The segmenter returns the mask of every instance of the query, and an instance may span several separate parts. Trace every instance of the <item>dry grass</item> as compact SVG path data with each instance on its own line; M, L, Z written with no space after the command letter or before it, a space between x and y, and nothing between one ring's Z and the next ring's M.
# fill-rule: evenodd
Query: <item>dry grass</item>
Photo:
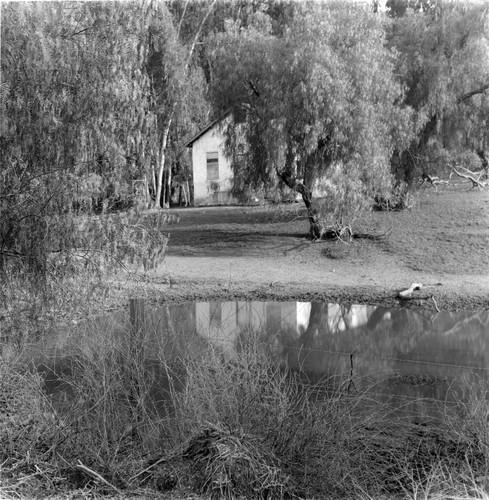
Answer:
M258 439L252 435L247 435L243 431L235 432L215 426L209 426L191 438L183 455L185 459L193 461L194 473L202 478L200 488L203 494L208 494L214 497L223 498L233 498L240 496L247 498L272 498L282 499L294 496L290 478L281 468L275 455Z
M391 226L393 231L384 243L384 248L390 253L398 256L406 266L416 271L429 270L440 273L458 273L479 274L489 269L489 255L487 248L489 241L489 222L487 216L489 197L487 191L469 191L466 184L457 184L436 192L429 189L422 190L417 196L416 206L410 211L399 212L394 214L378 213L373 217L380 228Z
M163 498L182 498L189 494L218 498L328 498L487 499L489 453L487 445L487 382L467 382L468 401L447 414L447 424L436 429L408 424L368 398L367 393L346 392L343 386L318 399L318 386L304 387L298 378L276 364L253 331L241 337L235 357L226 356L215 347L208 346L184 361L168 357L168 339L162 339L158 362L168 377L165 389L173 399L172 411L162 416L151 404L155 384L162 383L144 362L150 329L147 324L135 342L129 331L125 342L111 336L107 330L89 332L72 357L71 369L62 375L71 392L63 408L53 409L44 392L44 381L37 371L25 371L24 360L4 349L0 366L1 412L1 498L35 498L63 493L66 499L80 491L120 498L141 495L151 497L159 491Z
M19 369L19 359L11 351L3 350L0 367L0 497L5 498L22 494L33 497L57 485L56 468L51 461L60 430L60 423L43 392L43 380L38 374Z
M441 188L436 192L431 189L423 189L413 194L413 205L411 210L384 212L374 211L356 219L352 227L355 234L385 235L377 239L356 239L353 245L344 245L338 258L355 267L355 263L359 258L364 263L381 262L394 257L399 264L411 270L452 274L480 274L489 270L489 222L487 215L489 204L489 195L487 191L471 191L467 184L460 183ZM297 257L313 266L324 261L320 252L336 245L334 241L314 245L310 244L299 246L298 242L308 234L309 227L303 203L288 205L246 208L242 210L232 207L209 208L198 211L182 211L179 223L173 228L168 251L169 255L211 257L225 256L261 258L279 256L281 261L286 261L285 256Z

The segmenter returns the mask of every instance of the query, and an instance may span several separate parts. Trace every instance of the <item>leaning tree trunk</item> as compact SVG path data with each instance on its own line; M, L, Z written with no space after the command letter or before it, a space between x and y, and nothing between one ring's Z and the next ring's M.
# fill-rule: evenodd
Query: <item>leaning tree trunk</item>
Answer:
M482 148L477 151L478 156L481 160L483 171L484 169L484 175L485 179L489 179L489 162L485 154L484 148L483 150Z
M277 174L282 181L291 189L301 194L307 211L309 224L310 224L310 236L312 240L320 239L324 236L325 230L324 224L322 222L320 213L313 201L312 193L303 183L299 181L286 171L280 173L277 169Z
M296 162L294 150L289 144L286 155L284 169L280 172L277 167L276 172L279 178L292 190L301 194L305 206L307 211L308 219L310 226L309 236L314 240L323 238L326 230L325 225L320 212L318 209L317 204L313 201L312 190L309 186L313 186L315 166L313 162L317 161L316 154L310 155L306 162L304 175L304 179L301 181L297 179L296 174L293 175L292 172L297 172L294 166Z
M302 197L307 210L309 225L310 223L310 229L309 233L312 240L320 239L324 236L325 232L325 227L321 219L322 219L319 211L313 202L311 192L303 194L302 192Z

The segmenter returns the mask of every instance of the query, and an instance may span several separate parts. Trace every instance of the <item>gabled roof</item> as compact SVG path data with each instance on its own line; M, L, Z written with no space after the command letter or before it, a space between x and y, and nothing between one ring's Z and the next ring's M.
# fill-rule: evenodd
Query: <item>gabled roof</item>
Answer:
M228 111L210 123L194 135L185 145L185 147L192 147L193 143L208 131L213 128L216 124L220 122L230 114L231 110L228 110Z

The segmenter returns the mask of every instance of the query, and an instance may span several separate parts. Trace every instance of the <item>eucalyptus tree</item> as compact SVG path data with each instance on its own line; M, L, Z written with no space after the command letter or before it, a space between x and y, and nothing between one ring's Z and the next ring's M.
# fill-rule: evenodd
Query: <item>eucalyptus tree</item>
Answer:
M186 80L185 98L179 101L169 133L167 146L166 165L167 170L171 175L171 187L167 176L165 193L167 201L171 192L176 191L181 202L182 195L186 204L190 204L190 187L192 176L192 169L191 156L186 145L190 134L194 134L208 123L210 110L205 95L206 84L203 70L197 65L193 65L189 70Z
M211 0L199 5L196 21L192 16L192 2L186 0L181 9L174 9L174 15L167 11L168 15L163 19L151 22L147 69L151 79L152 87L152 96L156 115L159 138L158 156L155 172L155 207L169 206L169 199L172 173L171 164L167 160L167 150L172 126L180 110L185 108L185 102L192 90L191 83L195 83L200 72L195 71L194 56L196 47L202 35L202 31L213 10L217 0ZM189 15L192 19L191 28L186 32L182 28ZM197 89L204 88L202 80L197 83ZM161 35L162 30L166 33L162 39Z
M410 107L400 105L404 98L403 89L394 76L396 54L387 48L382 17L373 13L367 5L332 3L311 3L300 6L289 27L280 35L272 34L270 18L263 12L257 12L249 26L243 27L236 23L229 23L225 32L209 37L206 45L214 76L210 96L217 114L230 109L234 120L227 130L227 146L239 178L250 185L268 185L278 178L301 195L308 212L311 237L320 238L332 227L341 232L360 209L368 205L375 194L391 189L390 158L394 149L405 147L412 138L415 126ZM326 196L319 204L313 196L314 189L319 184ZM238 155L244 143L248 155Z

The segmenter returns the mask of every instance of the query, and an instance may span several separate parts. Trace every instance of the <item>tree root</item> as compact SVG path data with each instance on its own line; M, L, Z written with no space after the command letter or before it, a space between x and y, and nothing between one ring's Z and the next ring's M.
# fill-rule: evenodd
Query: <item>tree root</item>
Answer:
M353 238L358 239L366 239L375 241L379 241L385 238L390 236L392 232L392 227L391 227L386 231L384 232L379 234L365 233L354 233Z
M346 243L351 241L355 239L365 239L375 241L379 241L391 235L392 231L392 227L382 233L378 234L359 232L353 232L350 226L346 226L341 229L329 229L323 232L321 239L326 240L330 240L335 239L340 240ZM344 236L346 234L348 234L348 241L345 241Z

